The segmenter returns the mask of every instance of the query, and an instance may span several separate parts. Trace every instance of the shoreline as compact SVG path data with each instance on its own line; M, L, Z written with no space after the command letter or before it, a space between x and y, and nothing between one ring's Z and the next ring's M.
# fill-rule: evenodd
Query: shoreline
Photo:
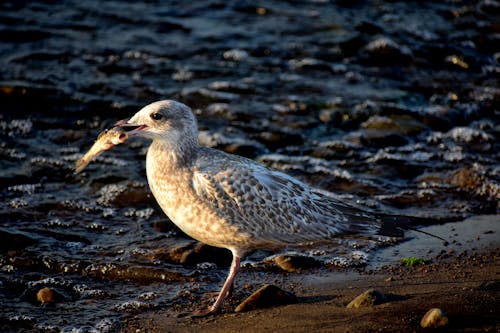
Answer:
M284 277L289 285L298 285L295 291L298 303L235 314L226 306L221 314L205 318L179 318L169 309L161 309L137 315L126 320L122 326L122 332L259 332L279 330L289 332L363 332L380 331L389 332L412 331L424 331L419 324L422 317L430 308L439 307L447 313L449 322L446 332L469 332L500 331L500 246L498 238L498 215L471 218L451 229L460 231L469 230L467 235L457 233L450 235L451 244L445 252L429 248L425 249L435 257L430 264L414 267L403 267L393 260L392 264L366 268L357 272L352 270L342 271L309 271ZM386 294L395 296L395 300L367 308L347 309L346 305L354 298L368 289L376 289ZM421 237L417 236L390 249L391 253L406 254L405 250L413 248L421 242ZM253 273L244 271L236 287L240 289ZM450 225L430 226L435 233L449 231ZM471 224L478 228L468 228Z

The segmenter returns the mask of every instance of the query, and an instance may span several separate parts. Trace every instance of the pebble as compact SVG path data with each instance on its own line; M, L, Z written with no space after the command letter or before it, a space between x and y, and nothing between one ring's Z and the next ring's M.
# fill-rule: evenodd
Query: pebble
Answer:
M346 308L354 308L369 307L381 304L387 302L388 298L381 292L374 289L370 289L359 295L348 304Z
M265 308L277 306L281 305L292 304L297 302L297 298L293 293L287 292L283 290L276 286L272 285L266 284L251 295L236 307L235 312L243 312L257 309L261 308Z
M276 265L282 269L287 272L297 272L302 270L320 266L320 262L315 259L311 257L299 255L280 255L273 258Z
M51 303L55 302L58 298L58 293L54 290L50 288L46 287L44 288L43 288L38 291L36 296L38 301L44 303Z
M444 312L439 308L431 308L423 317L420 323L421 327L426 328L438 328L442 327L447 326L449 322L448 318Z

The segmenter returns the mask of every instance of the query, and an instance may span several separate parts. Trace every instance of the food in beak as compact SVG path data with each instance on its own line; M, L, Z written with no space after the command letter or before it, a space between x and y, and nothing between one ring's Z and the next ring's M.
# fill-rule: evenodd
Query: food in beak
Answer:
M110 149L114 146L122 143L126 141L129 136L125 130L121 127L114 127L100 133L96 141L86 154L76 162L75 168L75 172L78 173L82 171L93 159L105 151Z

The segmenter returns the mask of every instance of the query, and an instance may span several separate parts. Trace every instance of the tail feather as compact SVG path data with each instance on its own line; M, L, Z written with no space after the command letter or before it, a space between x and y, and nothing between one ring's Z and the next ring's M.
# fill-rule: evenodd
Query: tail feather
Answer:
M403 237L405 231L409 230L419 232L446 242L444 238L418 229L417 226L432 225L440 224L462 220L462 216L444 218L436 217L431 217L425 218L421 217L397 215L380 214L379 216L381 223L378 232L379 235L394 237Z

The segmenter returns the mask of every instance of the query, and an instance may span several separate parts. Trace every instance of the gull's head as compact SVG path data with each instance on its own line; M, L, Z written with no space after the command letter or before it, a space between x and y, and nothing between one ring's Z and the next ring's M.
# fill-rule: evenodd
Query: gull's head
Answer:
M130 136L140 136L154 140L161 140L174 143L180 140L197 140L197 125L195 117L189 107L179 102L171 100L163 100L148 105L144 107L131 118L119 121L115 124L118 126L138 126L127 134Z

